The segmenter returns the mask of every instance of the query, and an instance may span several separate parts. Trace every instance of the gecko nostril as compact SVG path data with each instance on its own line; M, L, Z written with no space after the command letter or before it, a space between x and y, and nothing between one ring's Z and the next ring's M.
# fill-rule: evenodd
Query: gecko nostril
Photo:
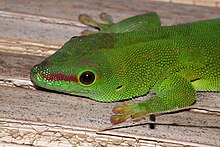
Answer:
M39 64L37 65L36 65L33 67L32 68L30 73L30 77L32 81L38 80L39 78L40 75L41 77L43 69L41 65Z
M36 65L33 67L32 66L31 73L33 74L37 74L41 69L42 68L38 65L40 64Z

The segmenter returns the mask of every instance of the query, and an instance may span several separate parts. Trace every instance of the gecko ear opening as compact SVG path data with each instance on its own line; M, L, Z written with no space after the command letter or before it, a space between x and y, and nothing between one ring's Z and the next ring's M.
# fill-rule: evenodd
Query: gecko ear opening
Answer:
M122 88L124 86L122 85L119 86L115 89L118 90Z
M93 83L95 80L95 74L93 72L89 71L86 71L82 73L79 78L80 82L85 85L89 85Z

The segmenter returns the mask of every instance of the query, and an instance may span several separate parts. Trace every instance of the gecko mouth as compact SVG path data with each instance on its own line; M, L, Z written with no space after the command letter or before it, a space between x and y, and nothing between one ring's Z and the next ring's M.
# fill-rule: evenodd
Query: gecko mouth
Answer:
M42 67L41 65L35 65L31 70L31 72L30 77L33 83L39 86L44 86L41 84L45 83L43 84L48 84L48 85L62 82L71 83L77 83L78 81L78 79L76 75L70 75L59 72L53 72L53 74L49 68Z

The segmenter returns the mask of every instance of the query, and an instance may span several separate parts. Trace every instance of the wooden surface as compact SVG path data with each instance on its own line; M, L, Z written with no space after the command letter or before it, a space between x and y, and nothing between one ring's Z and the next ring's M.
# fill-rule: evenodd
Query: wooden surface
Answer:
M41 89L35 90L29 79L29 72L32 66L40 62L55 51L72 36L77 35L83 30L88 29L77 21L79 13L85 13L89 14L95 18L98 18L99 13L104 11L110 13L116 21L123 19L130 16L151 11L157 12L161 17L163 25L169 25L203 19L207 19L220 17L220 9L216 8L192 6L142 0L138 1L127 0L115 1L117 0L106 1L96 0L92 1L86 0L75 1L67 0L63 1L49 0L45 1L41 0L36 1L26 0L0 0L0 97L0 145L10 145L17 146L24 145L53 146L105 146L109 145L116 146L127 146L131 145L142 146L181 146L185 145L196 146L220 146L220 93L198 93L198 98L195 106L201 108L157 117L156 122L161 124L156 125L156 129L150 129L148 124L142 125L135 125L146 122L149 122L148 117L140 122L135 122L129 121L119 126L131 125L128 127L124 127L97 133L97 130L111 126L109 118L112 114L111 110L114 106L122 104L122 102L112 103L100 103L89 99L52 92ZM138 98L131 101L137 101L141 99L151 97L151 95L142 98Z
M158 1L167 2L178 3L185 4L194 5L205 6L216 7L220 7L220 0L155 0Z

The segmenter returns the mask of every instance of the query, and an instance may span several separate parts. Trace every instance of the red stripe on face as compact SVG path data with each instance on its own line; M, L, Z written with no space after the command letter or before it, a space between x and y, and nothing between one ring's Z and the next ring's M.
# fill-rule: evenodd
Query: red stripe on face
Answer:
M74 75L75 76L69 75L58 73L57 74L55 73L53 74L44 74L43 76L46 80L53 81L59 81L64 80L65 81L77 83L78 81L77 77Z

